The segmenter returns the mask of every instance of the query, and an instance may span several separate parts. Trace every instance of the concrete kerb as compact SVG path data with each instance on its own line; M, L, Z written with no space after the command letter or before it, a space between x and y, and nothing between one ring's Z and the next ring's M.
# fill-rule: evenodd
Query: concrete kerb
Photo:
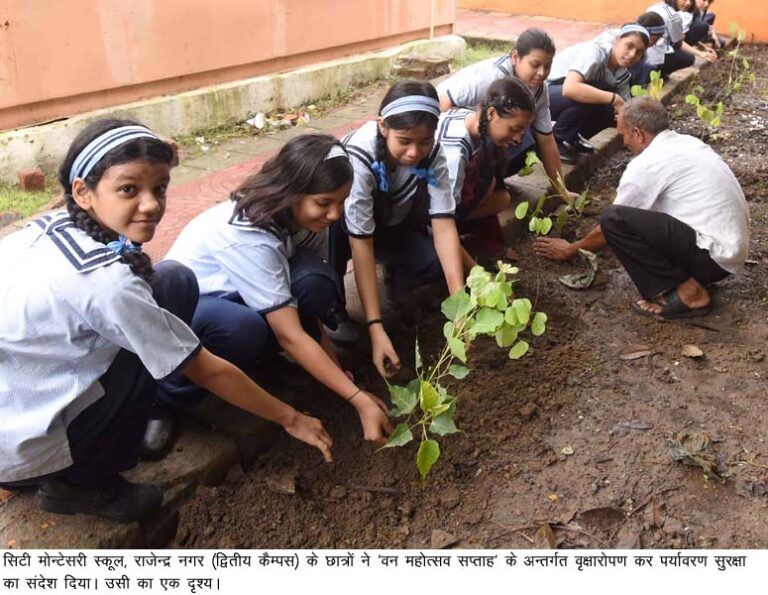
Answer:
M47 514L36 508L31 499L32 492L22 493L0 505L0 544L14 543L12 547L57 549L65 545L71 548L112 548L161 547L171 541L176 533L179 508L187 501L199 484L213 485L222 482L229 469L238 465L247 468L257 456L272 446L279 435L270 424L252 416L232 411L229 406L217 400L202 403L194 418L209 424L214 417L221 428L222 408L227 409L225 416L236 426L229 436L211 432L194 424L188 424L175 450L163 461L140 465L128 475L133 480L158 482L165 490L164 507L158 514L142 524L119 525L80 515L71 517ZM576 166L565 166L566 182L570 188L581 188L595 170L622 146L616 129L607 129L591 139L597 149L595 154L584 158ZM550 185L539 167L532 176L521 178L514 176L505 181L513 195L535 202ZM668 103L677 89L697 74L700 65L677 72L664 87L662 101ZM507 238L514 241L526 233L525 228L514 216L514 205L499 216ZM300 389L294 382L279 392L286 401L293 402ZM360 361L367 353L367 349L355 349L353 359ZM390 320L397 320L397 312L387 311L384 315Z
M38 167L51 171L60 162L73 138L88 123L105 116L119 114L135 118L167 137L189 134L199 130L238 122L255 113L294 108L323 98L337 96L342 89L364 85L391 76L400 57L406 55L454 59L464 54L466 42L454 34L427 40L418 40L392 48L319 63L289 71L204 88L167 97L161 97L96 111L52 123L0 133L0 181L13 182L19 169Z

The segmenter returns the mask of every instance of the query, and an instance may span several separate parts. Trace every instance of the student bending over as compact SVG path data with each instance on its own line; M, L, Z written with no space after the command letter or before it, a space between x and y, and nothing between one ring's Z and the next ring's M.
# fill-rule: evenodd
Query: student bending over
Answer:
M198 300L198 287L192 272L177 263L165 262L153 269L150 258L141 252L141 245L151 239L164 212L173 149L145 127L131 121L110 119L93 122L75 138L59 172L68 211L43 217L0 242L0 302L0 410L4 416L0 431L0 486L11 488L38 486L34 501L44 510L56 513L88 513L123 522L140 520L161 506L162 492L158 486L128 482L119 473L135 466L157 380L181 374L240 408L282 425L289 434L316 447L331 461L331 440L319 421L302 414L264 391L236 367L205 349L188 325Z

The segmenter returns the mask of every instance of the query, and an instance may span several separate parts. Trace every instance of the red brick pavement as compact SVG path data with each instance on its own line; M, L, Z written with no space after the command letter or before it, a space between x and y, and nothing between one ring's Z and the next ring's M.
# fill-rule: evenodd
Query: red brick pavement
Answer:
M228 197L229 193L250 174L257 172L264 162L276 153L272 150L236 165L214 172L180 185L171 187L168 194L168 206L167 211L154 239L146 245L147 252L157 261L164 256L184 226L199 213ZM458 9L454 32L463 35L512 41L528 27L539 27L545 29L553 36L556 46L560 49L595 36L605 28L605 24L557 19L544 17ZM373 118L373 114L326 131L340 137Z

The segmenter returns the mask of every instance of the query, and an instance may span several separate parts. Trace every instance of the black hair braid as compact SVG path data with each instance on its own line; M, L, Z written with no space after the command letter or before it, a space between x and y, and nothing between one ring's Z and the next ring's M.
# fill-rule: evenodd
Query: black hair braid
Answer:
M64 195L68 213L77 228L83 231L95 241L106 245L113 239L90 215L75 202L70 192ZM133 273L148 283L152 280L154 273L153 265L149 256L142 252L123 252L120 256L120 261L128 265Z
M389 198L390 192L381 190L378 184L379 180L377 174L376 179L376 187L373 193L374 221L379 225L383 225L390 219L391 211L391 204ZM388 153L386 144L386 140L377 125L376 135L375 154L375 160L379 162L385 169L388 174Z

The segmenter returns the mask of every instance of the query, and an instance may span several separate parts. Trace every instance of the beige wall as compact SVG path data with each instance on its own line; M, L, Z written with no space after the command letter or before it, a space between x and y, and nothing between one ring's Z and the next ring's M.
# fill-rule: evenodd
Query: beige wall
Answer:
M475 0L457 0L458 8L490 10L520 14L548 16L568 19L612 23L630 22L656 0ZM717 0L711 8L717 15L717 30L727 35L731 21L736 21L742 29L746 30L753 41L768 42L768 0Z
M45 121L126 102L274 72L316 61L388 46L429 35L431 25L436 35L450 32L454 18L454 0L3 0L0 4L0 130Z

